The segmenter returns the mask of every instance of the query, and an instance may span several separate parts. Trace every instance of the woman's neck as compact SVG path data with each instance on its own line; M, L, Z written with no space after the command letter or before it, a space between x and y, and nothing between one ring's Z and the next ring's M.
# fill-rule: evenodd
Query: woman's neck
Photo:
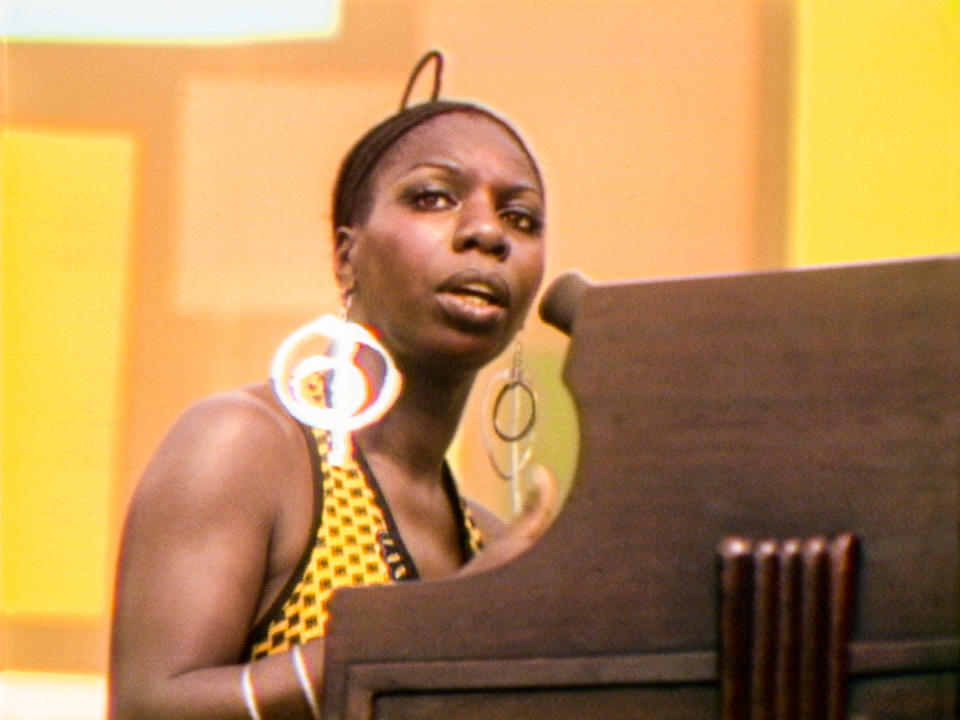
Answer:
M439 480L442 463L455 433L475 376L473 373L452 379L416 372L405 374L403 390L391 410L379 421L355 434L355 441L369 461L387 462L411 479L418 478L431 481Z

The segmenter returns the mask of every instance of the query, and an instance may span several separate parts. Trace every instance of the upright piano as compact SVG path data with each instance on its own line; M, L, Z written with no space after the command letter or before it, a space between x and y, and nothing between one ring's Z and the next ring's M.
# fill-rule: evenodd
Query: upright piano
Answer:
M960 254L898 261L674 280L593 284L574 274L559 278L545 295L540 314L570 335L563 379L577 407L581 447L571 492L552 526L534 547L504 567L461 579L339 590L331 600L324 673L323 711L325 720L582 718L633 719L891 718L941 720L960 716Z

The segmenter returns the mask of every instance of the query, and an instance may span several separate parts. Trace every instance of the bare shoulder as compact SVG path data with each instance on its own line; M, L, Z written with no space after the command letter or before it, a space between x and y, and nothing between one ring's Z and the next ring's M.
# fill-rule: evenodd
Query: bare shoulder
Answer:
M241 500L252 492L261 502L272 483L262 482L267 476L277 483L296 471L297 464L303 462L303 437L294 421L282 411L265 386L251 386L202 399L186 410L175 422L155 453L142 477L134 497L134 503L146 501L154 502L163 497L177 498L197 508L209 503L222 503L226 497Z
M186 410L175 423L167 439L188 439L199 434L206 439L225 442L259 440L259 444L285 441L297 435L295 422L285 413L265 384L258 384L211 396L198 402Z
M485 541L489 543L502 537L506 531L507 527L505 522L489 509L473 500L465 497L464 499Z
M204 399L187 409L173 425L146 468L132 498L122 540L115 596L111 666L113 679L122 694L141 698L166 681L192 669L235 663L240 658L249 630L275 594L274 583L284 583L295 550L304 544L302 529L308 529L311 509L310 464L303 433L274 399L267 386L253 386Z

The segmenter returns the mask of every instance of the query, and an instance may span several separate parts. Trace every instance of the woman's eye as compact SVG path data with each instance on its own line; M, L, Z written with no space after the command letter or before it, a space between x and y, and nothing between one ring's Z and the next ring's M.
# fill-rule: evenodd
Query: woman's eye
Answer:
M518 230L525 233L532 234L539 232L543 224L538 217L529 211L512 209L505 211L502 215L507 222L513 227Z
M411 194L411 203L418 208L428 210L433 210L446 209L451 207L456 203L451 195L445 191L439 190L420 190Z

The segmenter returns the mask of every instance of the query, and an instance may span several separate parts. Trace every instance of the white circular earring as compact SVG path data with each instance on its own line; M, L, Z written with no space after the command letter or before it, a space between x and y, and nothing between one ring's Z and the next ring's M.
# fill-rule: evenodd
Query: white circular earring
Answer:
M271 378L275 393L286 409L298 420L310 426L328 431L330 435L329 464L341 467L352 454L350 433L377 421L389 410L399 395L402 385L402 378L389 353L370 331L364 326L330 314L325 314L295 331L282 342L275 354L271 368ZM377 384L357 360L363 346L379 357L381 381Z

